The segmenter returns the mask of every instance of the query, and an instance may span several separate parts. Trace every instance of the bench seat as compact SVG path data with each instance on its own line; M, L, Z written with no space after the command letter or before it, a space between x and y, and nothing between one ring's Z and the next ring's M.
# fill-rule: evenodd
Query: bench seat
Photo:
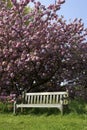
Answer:
M40 107L49 108L49 107L54 108L58 108L56 107L60 108L59 107L61 108L61 104L37 104L39 105L35 104L17 104L17 106L15 107L20 108L36 108Z

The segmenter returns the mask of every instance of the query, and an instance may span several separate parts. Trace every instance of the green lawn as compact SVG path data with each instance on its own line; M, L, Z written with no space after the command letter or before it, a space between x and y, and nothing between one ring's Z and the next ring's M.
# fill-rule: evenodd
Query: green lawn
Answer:
M33 109L28 109L23 112L25 113L20 113L20 110L16 116L12 114L12 112L11 111L7 111L7 106L2 104L0 104L0 130L87 130L87 103L84 102L80 100L79 101L75 100L69 103L69 109L66 108L65 111L65 113L62 117L58 109L54 109L50 108L46 109L45 108Z
M49 115L47 114L34 114L36 113L32 114L23 115L25 114L19 114L16 116L12 115L14 114L8 113L10 114L0 114L0 130L87 130L87 115L85 114L72 114L74 113L67 114L63 116L62 117L59 113L54 114L54 113Z

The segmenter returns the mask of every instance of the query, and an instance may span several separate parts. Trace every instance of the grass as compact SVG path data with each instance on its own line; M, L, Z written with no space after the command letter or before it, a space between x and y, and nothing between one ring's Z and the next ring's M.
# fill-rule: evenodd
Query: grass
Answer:
M62 117L60 114L56 115L52 114L48 116L48 115L43 114L41 115L22 115L24 114L20 115L14 116L11 114L0 114L0 130L87 130L87 115L84 114L82 115L71 114L65 115Z
M1 112L0 115L0 130L87 130L87 104L83 103L85 102L77 101L73 101L69 106L69 111L67 110L68 113L65 113L64 116L61 116L57 109L32 109L23 113L17 113L19 114L15 116L10 112Z

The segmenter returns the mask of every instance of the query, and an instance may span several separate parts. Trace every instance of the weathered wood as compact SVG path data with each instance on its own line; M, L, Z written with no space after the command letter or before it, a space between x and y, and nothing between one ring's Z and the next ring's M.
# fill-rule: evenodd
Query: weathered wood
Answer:
M16 109L18 108L22 108L20 109L25 108L32 108L36 107L34 108L38 107L45 108L49 107L54 108L58 108L61 112L62 115L63 113L63 105L69 104L68 103L68 99L67 101L68 93L66 92L43 92L41 93L25 93L25 97L24 95L25 99L24 100L26 101L24 105L24 103L18 104L15 102L14 103L14 115L16 113Z
M16 114L16 101L14 99L14 105L13 110L13 114Z

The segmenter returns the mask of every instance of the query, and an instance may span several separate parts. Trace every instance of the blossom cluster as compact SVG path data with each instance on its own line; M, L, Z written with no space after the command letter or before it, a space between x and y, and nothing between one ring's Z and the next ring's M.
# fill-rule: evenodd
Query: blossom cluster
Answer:
M64 20L63 16L59 17L57 13L61 6L65 1L63 0L57 0L56 4L48 5L50 6L46 7L39 2L37 2L34 0L22 0L18 2L17 0L12 0L12 8L8 8L6 4L7 3L2 0L0 2L0 88L4 89L5 88L9 92L13 90L18 91L22 88L28 90L29 90L35 87L38 87L43 84L49 82L56 84L58 86L60 86L61 81L65 80L64 79L68 80L74 78L78 78L82 77L83 72L86 73L87 55L86 48L87 50L87 44L86 39L87 33L87 29L85 29L81 19L80 20L76 19L69 23L68 23ZM26 14L25 9L30 2L33 2L34 6L33 9L29 10ZM81 70L81 74L80 72L79 70ZM74 72L75 74L72 73Z

